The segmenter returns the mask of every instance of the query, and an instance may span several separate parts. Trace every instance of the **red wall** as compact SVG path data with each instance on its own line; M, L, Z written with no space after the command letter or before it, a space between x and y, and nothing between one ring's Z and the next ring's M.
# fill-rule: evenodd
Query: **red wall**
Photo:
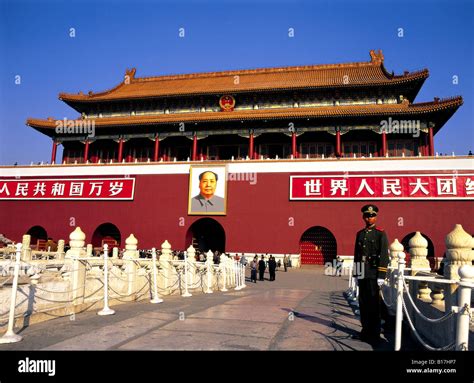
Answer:
M111 222L118 227L122 235L122 248L125 239L132 232L139 241L139 248L159 247L166 238L176 250L190 246L186 241L186 234L192 223L202 217L187 215L188 183L189 175L136 175L135 201L0 201L0 233L13 240L20 241L23 234L33 225L42 225L53 239L65 239L68 243L69 233L75 229L70 223L72 217L86 234L86 242L90 242L94 231L101 223ZM282 253L298 253L300 236L311 226L322 226L330 230L336 238L339 254L348 255L353 253L355 233L364 226L359 208L370 201L289 201L289 173L259 173L256 186L244 181L228 181L227 216L212 217L223 225L226 235L226 251ZM467 201L373 201L380 208L378 224L387 231L391 243L395 237L401 241L404 236L415 231L421 231L431 239L435 247L435 256L441 256L444 251L444 238L453 228L456 223L462 224L467 233L474 233L474 203ZM399 217L403 218L404 226L398 226ZM290 219L294 219L294 226L289 225Z

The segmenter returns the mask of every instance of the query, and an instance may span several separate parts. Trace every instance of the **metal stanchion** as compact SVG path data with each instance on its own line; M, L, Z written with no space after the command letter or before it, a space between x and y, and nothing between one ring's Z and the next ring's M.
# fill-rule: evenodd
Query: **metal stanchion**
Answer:
M207 288L206 293L209 294L213 293L213 292L211 288L212 279L211 278L211 269L213 264L212 261L212 256L211 252L208 252L207 255L206 264L207 262Z
M226 260L223 258L221 258L222 260L220 264L222 266L223 272L223 287L221 291L224 292L228 291L226 287L226 281L227 275L226 271L227 267ZM222 257L224 257L223 255Z
M163 299L159 298L157 284L157 277L156 252L156 248L152 247L152 257L153 277L154 282L153 280L154 285L153 290L153 297L150 301L150 303L154 303L154 304L163 302Z
M7 332L0 338L0 344L13 343L21 341L22 337L14 332L14 320L16 301L19 273L22 244L18 243L16 246L16 254L14 270L14 275L12 287L12 292L11 297L10 308Z
M403 317L403 290L404 292L403 280L405 265L405 258L406 256L404 252L400 252L398 255L398 259L397 294L396 314L395 337L395 351L399 351L401 348L402 325Z
M235 279L235 283L236 285L235 290L240 290L242 289L241 285L239 272L238 268L239 265L237 261L235 260L234 259L233 263Z
M184 270L185 276L184 274L185 286L185 293L181 295L184 297L191 297L192 295L188 290L188 276L187 255L187 251L184 251Z
M355 263L353 263L350 265L348 283L348 289L347 291L348 297L351 297L353 292L353 264Z
M458 273L460 277L458 296L458 308L456 330L456 351L468 351L469 335L469 328L471 316L471 296L472 282L474 278L474 267L466 265L459 268Z
M115 314L115 311L109 308L108 303L108 244L104 244L103 249L104 247L104 308L96 314L103 316L111 315Z
M243 264L241 264L242 276L242 286L241 284L242 288L243 288L247 287L245 283L245 265Z

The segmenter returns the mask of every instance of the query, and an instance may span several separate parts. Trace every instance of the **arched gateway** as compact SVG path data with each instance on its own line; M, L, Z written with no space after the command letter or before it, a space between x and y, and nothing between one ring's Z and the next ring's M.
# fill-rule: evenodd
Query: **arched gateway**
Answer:
M318 226L314 226L305 231L301 237L299 245L301 257L301 264L313 264L322 265L335 259L337 252L337 243L333 234L326 228Z
M216 251L223 252L225 251L225 232L221 224L212 218L201 218L193 223L188 230L186 237L186 243L192 243L195 248L205 252L211 250L212 252Z
M112 245L112 247L120 247L121 241L121 234L118 228L114 224L110 223L103 223L96 228L93 234L92 239L92 243L93 247L102 247L103 242L109 244L109 246Z

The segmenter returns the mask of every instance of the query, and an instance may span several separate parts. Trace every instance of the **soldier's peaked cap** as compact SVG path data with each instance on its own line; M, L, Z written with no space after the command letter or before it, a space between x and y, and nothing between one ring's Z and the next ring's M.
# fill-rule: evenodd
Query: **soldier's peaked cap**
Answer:
M367 204L369 205L366 205L361 208L361 212L364 214L373 214L377 215L379 209L378 208L378 207L372 204Z

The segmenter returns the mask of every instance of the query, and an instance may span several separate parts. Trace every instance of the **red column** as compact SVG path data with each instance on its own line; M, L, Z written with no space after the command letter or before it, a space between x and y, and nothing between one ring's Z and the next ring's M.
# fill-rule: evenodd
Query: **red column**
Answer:
M292 152L293 158L297 158L297 152L296 137L296 133L294 132L292 132Z
M63 151L63 155L62 162L64 163L68 163L69 158L68 157L68 151L65 147Z
M85 142L84 157L84 163L86 163L88 159L89 147L89 141L87 141Z
M254 159L254 137L253 133L250 133L249 140L249 157L250 159Z
M53 140L52 152L51 159L51 164L52 164L56 162L56 155L57 147L57 143Z
M339 128L337 128L336 133L336 157L340 157L341 155L341 139L340 132Z
M118 156L118 162L122 162L123 158L123 139L119 139L119 143Z
M434 156L434 145L433 132L433 128L431 127L429 127L429 156Z
M192 161L196 161L197 157L197 137L196 133L193 137L193 141L192 156Z
M154 156L153 161L156 162L158 161L159 155L159 138L157 137L155 137L154 154Z
M427 144L427 137L428 135L424 133L423 132L420 136L420 144L419 151L423 157L426 156L427 156L427 150L426 152Z
M385 157L387 154L387 142L386 133L384 130L382 133L382 154L381 152L382 157Z

